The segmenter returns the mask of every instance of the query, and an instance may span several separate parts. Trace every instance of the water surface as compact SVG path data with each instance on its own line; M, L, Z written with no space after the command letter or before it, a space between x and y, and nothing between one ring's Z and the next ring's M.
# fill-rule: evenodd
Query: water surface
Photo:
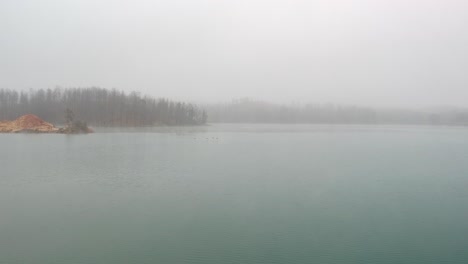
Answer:
M1 264L186 263L410 263L468 263L468 128L457 128L405 126L216 125L196 128L97 129L97 133L88 135L58 135L0 134L0 260Z

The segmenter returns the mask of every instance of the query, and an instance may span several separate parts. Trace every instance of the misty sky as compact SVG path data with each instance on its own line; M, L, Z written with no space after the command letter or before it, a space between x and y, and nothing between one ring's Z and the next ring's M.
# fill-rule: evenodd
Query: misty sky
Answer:
M281 0L183 0L149 1L87 0L0 0L0 88L16 89L96 86L140 91L145 94L202 102L229 101L233 98L248 97L277 102L327 102L366 105L405 106L468 105L468 1L460 0L366 0Z

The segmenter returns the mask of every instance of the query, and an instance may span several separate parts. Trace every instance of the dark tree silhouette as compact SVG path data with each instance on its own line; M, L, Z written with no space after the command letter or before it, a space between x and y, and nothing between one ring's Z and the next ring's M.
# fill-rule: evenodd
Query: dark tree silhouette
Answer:
M73 124L74 120L74 114L71 109L67 108L65 112L65 117L66 123L69 127L70 126Z
M74 118L86 120L88 124L95 126L143 126L166 125L203 125L206 121L201 110L196 105L180 102L176 102L163 98L155 98L147 96L143 96L136 92L128 94L121 91L94 87L90 88L76 88L60 89L62 88L31 90L27 92L20 92L8 89L0 89L0 120L11 120L28 113L35 114L47 121L58 124L67 123L73 123ZM64 110L66 114L65 121L63 116Z

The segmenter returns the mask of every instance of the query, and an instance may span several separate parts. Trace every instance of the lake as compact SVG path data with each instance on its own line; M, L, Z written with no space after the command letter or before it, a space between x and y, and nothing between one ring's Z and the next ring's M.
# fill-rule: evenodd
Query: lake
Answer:
M202 127L149 128L143 129L96 129L97 133L85 135L28 134L0 134L0 264L85 264L110 263L114 264L195 263L213 264L238 263L393 263L468 263L468 128L456 127L311 125L235 125L224 124Z

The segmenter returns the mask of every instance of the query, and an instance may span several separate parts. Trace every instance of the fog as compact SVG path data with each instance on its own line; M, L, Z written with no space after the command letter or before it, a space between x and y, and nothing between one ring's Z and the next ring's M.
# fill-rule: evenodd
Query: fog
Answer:
M229 1L213 0L130 1L104 0L100 1L86 0L54 1L2 0L0 6L0 88L16 90L95 86L141 92L153 96L204 103L226 102L234 98L247 97L277 103L329 103L393 107L465 106L468 95L468 29L468 2L460 0L434 1L413 0L371 1L244 0Z

